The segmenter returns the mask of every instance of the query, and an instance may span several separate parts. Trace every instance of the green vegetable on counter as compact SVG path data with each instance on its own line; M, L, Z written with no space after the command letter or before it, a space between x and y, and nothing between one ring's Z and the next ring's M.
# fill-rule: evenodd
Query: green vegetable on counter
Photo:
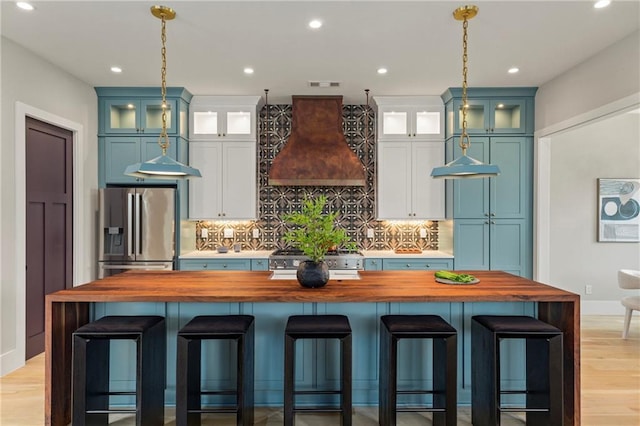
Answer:
M457 274L449 271L442 270L434 273L435 277L452 281L464 283L468 283L474 281L475 277L471 275L467 274Z

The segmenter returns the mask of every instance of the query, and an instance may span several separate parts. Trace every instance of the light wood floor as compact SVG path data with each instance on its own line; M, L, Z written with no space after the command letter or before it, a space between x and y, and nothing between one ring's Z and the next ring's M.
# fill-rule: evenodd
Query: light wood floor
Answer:
M589 426L613 425L618 426L640 426L640 318L634 318L629 338L625 340L621 339L623 316L586 316L582 320L582 425ZM29 361L26 366L0 379L0 426L38 426L43 424L44 414L44 356L40 355ZM339 424L336 415L297 415L297 426L321 426ZM258 408L256 412L256 424L265 426L282 425L282 411L275 409ZM377 425L377 409L373 407L356 407L353 426ZM398 426L428 425L432 423L419 414L403 413L399 415ZM470 425L470 409L460 407L458 425ZM502 425L524 425L521 417L516 416L503 416ZM119 426L135 424L131 417L122 419L114 418L112 424ZM216 424L227 425L235 424L228 416L215 417ZM166 409L166 425L175 425L173 410ZM209 421L202 424L214 424Z

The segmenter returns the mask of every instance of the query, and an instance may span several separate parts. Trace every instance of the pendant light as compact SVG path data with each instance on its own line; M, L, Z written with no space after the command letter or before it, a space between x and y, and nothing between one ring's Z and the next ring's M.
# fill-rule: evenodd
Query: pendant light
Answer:
M462 93L462 130L459 141L459 145L462 151L462 156L443 166L435 167L430 174L434 178L456 179L467 178L473 178L496 177L500 172L498 166L490 164L485 164L466 155L467 150L470 146L471 142L467 130L467 70L467 34L468 20L476 16L478 12L478 7L473 5L468 5L458 8L453 12L453 16L456 20L463 21L463 68L462 72L463 76Z
M162 127L158 142L162 150L162 155L148 161L131 165L126 168L124 174L130 176L147 179L168 179L172 180L196 177L201 177L199 170L181 163L171 158L167 154L167 149L170 143L167 133L166 100L166 21L174 19L176 14L173 9L163 6L151 6L151 13L162 21L161 35L162 47L161 53L162 57L161 73L162 85L161 83L162 107Z

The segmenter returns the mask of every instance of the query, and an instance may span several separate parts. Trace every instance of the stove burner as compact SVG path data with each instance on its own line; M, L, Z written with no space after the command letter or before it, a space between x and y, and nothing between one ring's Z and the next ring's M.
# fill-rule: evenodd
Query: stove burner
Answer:
M325 254L325 260L330 270L359 270L363 269L363 256L358 250L351 250L339 249L330 251ZM294 248L276 249L269 257L269 268L272 270L280 270L284 269L295 270L301 262L308 259L301 250Z

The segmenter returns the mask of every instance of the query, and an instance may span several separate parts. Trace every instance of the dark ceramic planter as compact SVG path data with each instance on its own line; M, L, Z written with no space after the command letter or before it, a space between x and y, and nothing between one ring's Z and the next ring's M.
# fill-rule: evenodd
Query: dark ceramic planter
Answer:
M325 261L317 262L307 260L300 263L297 269L297 279L301 286L308 288L317 288L325 286L329 280L329 271L328 266Z

